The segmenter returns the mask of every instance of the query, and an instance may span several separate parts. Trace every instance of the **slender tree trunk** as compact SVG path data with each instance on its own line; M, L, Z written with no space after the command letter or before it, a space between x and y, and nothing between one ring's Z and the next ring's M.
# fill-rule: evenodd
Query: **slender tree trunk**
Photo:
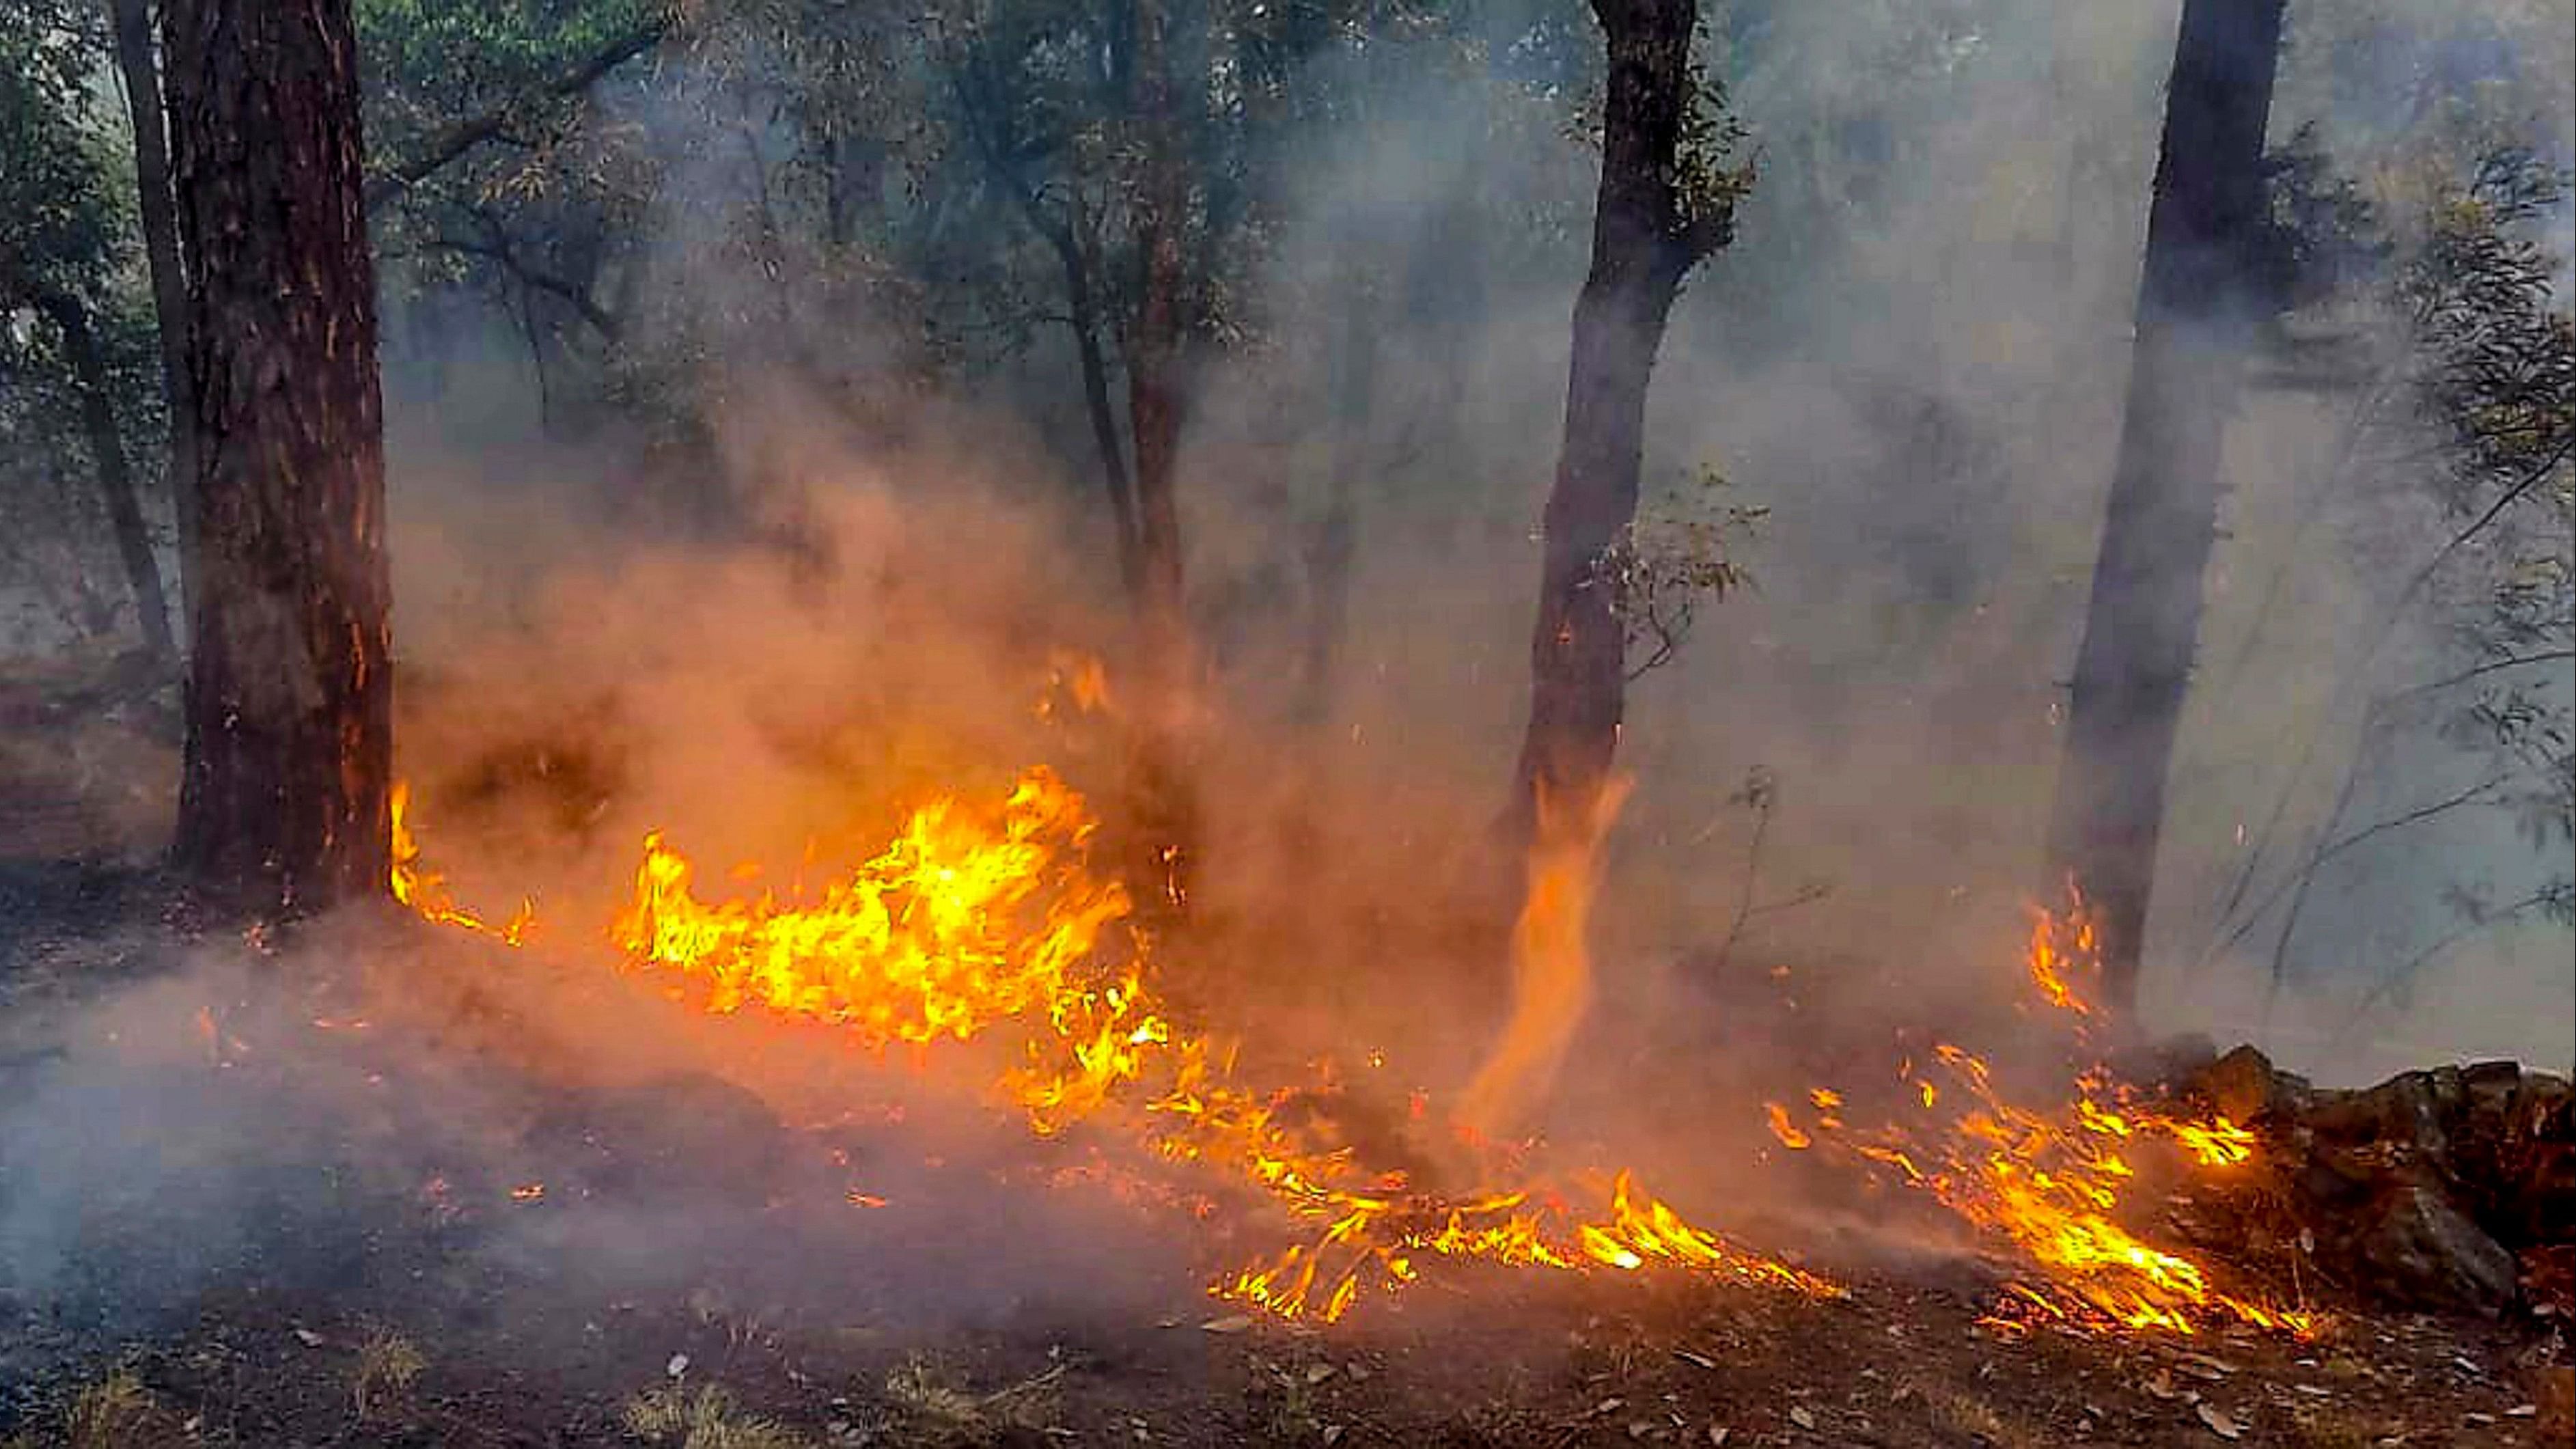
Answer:
M1339 346L1334 411L1334 442L1324 510L1304 550L1311 603L1298 680L1296 716L1310 725L1322 721L1331 709L1339 654L1346 635L1356 541L1355 491L1366 450L1377 371L1377 320L1373 314L1373 295L1364 278L1355 274L1345 297L1344 333Z
M1090 267L1077 222L1043 223L1041 228L1059 257L1065 280L1070 328L1073 335L1086 408L1111 510L1121 582L1131 604L1141 606L1144 573L1136 505L1120 442L1102 342L1102 322L1091 282Z
M158 660L169 661L176 655L168 605L152 542L142 514L114 412L113 385L96 340L85 303L66 292L48 290L36 297L36 306L56 327L78 382L83 423L115 542L134 596L139 627L146 649Z
M1144 626L1157 669L1178 668L1184 644L1182 558L1174 479L1182 417L1180 375L1185 328L1187 181L1181 167L1166 46L1166 18L1161 0L1144 0L1135 7L1134 107L1141 136L1141 171L1136 189L1136 243L1142 270L1137 312L1128 333L1127 359Z
M198 445L199 530L186 749L175 856L213 897L242 910L296 912L387 891L391 680L381 421L372 270L362 202L362 152L351 0L164 0L164 53L182 237L191 281L188 334Z
M1195 792L1186 757L1187 713L1195 682L1194 648L1185 612L1182 547L1175 492L1177 453L1183 418L1184 341L1189 329L1186 265L1189 198L1167 54L1168 20L1162 0L1135 0L1130 78L1139 157L1132 202L1134 239L1141 266L1136 309L1124 336L1136 512L1137 658L1144 708L1134 746L1134 799L1151 860L1139 864L1160 874L1164 907L1185 910L1198 839Z
M1576 304L1561 458L1545 511L1542 574L1531 654L1533 685L1515 818L1526 827L1538 796L1549 798L1555 819L1591 821L1611 770L1624 710L1624 632L1604 565L1637 510L1644 415L1651 372L1672 303L1689 268L1732 236L1730 216L1691 217L1677 192L1678 156L1692 86L1689 59L1696 0L1594 0L1609 48L1603 146L1590 269Z
M2186 0L2178 35L2136 314L2136 336L2121 439L2077 662L2050 835L2050 889L2071 885L2096 912L2108 1002L2124 1011L2134 1004L2170 757L2189 678L2220 497L2221 444L2256 315L2249 250L2263 217L2262 161L2285 0Z
M109 0L118 63L127 96L134 141L138 207L152 289L167 426L166 474L179 544L177 577L183 618L189 596L189 562L195 550L196 513L193 483L196 476L196 438L190 423L194 413L187 368L186 283L179 256L178 226L165 137L161 88L155 57L148 0Z

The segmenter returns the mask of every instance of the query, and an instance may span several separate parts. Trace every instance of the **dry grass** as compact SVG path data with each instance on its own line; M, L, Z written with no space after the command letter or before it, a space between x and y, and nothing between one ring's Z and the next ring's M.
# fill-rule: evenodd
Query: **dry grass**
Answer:
M402 1399L426 1364L425 1358L410 1340L396 1332L380 1329L372 1333L362 1347L352 1375L351 1394L357 1418L365 1420Z
M165 1408L131 1371L120 1369L80 1389L60 1422L60 1438L42 1440L34 1431L22 1431L6 1441L5 1449L35 1449L39 1444L56 1443L68 1449L181 1449L196 1442L187 1425Z
M1932 1418L1952 1432L1974 1437L1999 1449L2044 1449L2059 1442L2053 1435L2031 1429L2006 1418L1989 1403L1966 1394L1934 1388L1924 1392L1924 1400Z
M729 1391L716 1384L703 1385L693 1393L677 1384L651 1389L627 1401L621 1418L628 1433L655 1445L670 1444L679 1449L806 1449L809 1440L779 1422L740 1410Z
M926 1358L913 1357L887 1377L884 1394L902 1413L919 1442L947 1445L969 1445L990 1442L1010 1429L1042 1429L1047 1422L1051 1386L1066 1371L1063 1363L1022 1382L989 1394L975 1395Z

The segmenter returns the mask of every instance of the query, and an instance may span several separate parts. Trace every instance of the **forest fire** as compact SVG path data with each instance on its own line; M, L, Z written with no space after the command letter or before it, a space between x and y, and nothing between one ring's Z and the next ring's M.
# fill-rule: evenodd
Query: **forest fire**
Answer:
M1094 1119L1123 1126L1162 1160L1198 1165L1262 1194L1308 1228L1298 1243L1221 1277L1209 1291L1290 1318L1336 1321L1364 1296L1400 1289L1433 1257L1566 1272L1666 1267L1817 1298L1841 1295L1839 1285L1689 1222L1623 1171L1552 1176L1527 1171L1463 1125L1458 1133L1492 1186L1468 1193L1429 1191L1404 1167L1365 1161L1325 1115L1282 1111L1302 1090L1247 1083L1232 1047L1177 1022L1153 988L1149 939L1131 927L1125 887L1090 870L1084 852L1096 826L1081 796L1049 769L1032 767L996 800L947 795L916 809L883 850L806 899L700 897L693 863L659 832L647 836L631 899L608 933L633 968L668 974L692 1006L720 1015L748 1008L848 1029L864 1046L1000 1039L1016 1050L992 1090L1043 1137ZM2186 1333L2221 1318L2305 1336L2319 1326L2312 1315L2218 1292L2199 1263L2140 1239L2116 1220L2136 1144L2159 1140L2196 1168L2223 1171L2251 1156L2254 1135L2224 1118L2188 1119L2152 1110L2098 1067L2082 1073L2062 1108L2040 1111L2007 1100L1984 1059L1946 1044L1927 1073L1901 1063L1898 1094L1913 1118L1856 1129L1841 1091L1811 1089L1805 1125L1782 1103L1764 1104L1772 1134L1791 1150L1823 1149L1924 1193L2010 1248L2036 1272L2013 1288L2005 1316ZM2029 978L2081 1045L2096 1014L2082 996L2090 937L2081 912L2039 921L2029 954ZM518 945L534 916L529 906L497 927L452 901L398 812L396 894L427 920ZM1544 874L1561 889L1533 895L1533 911L1586 895L1587 862L1558 861ZM1523 942L1562 935L1563 922L1523 922Z
M1795 1151L1817 1142L1896 1174L1903 1186L1925 1192L1979 1229L2009 1242L2049 1277L2048 1285L2013 1284L2013 1304L2053 1321L2071 1321L2095 1313L2122 1327L2192 1333L2206 1322L2229 1320L2306 1337L2322 1327L2315 1313L2218 1293L2201 1264L2140 1239L2114 1217L2139 1170L2128 1155L2132 1145L2162 1139L2197 1167L2223 1171L2248 1161L2257 1143L2254 1134L2223 1116L2195 1119L2155 1111L2098 1065L2078 1073L2064 1104L2043 1111L2006 1099L1987 1061L1955 1045L1940 1044L1934 1054L1946 1087L1900 1063L1901 1099L1918 1103L1916 1119L1853 1132L1835 1114L1844 1099L1831 1089L1815 1089L1815 1137L1800 1129L1784 1106L1766 1103L1774 1136ZM2085 1046L2095 1012L2077 989L2092 960L2093 928L2080 902L2063 917L2040 914L2027 955L2030 980L2042 1001L2066 1013L2070 1046Z

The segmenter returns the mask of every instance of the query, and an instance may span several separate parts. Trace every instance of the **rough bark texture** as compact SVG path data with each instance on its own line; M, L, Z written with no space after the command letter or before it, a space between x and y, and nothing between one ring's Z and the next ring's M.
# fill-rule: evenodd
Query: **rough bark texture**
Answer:
M168 416L166 470L179 544L179 588L184 616L189 589L188 561L194 554L196 451L194 430L186 424L195 415L187 371L186 284L179 254L178 227L165 137L163 105L147 0L109 0L117 61L123 79L134 138L138 206L153 296L164 397Z
M355 44L349 0L168 0L163 10L169 116L190 288L188 338L198 446L199 531L188 726L176 855L212 897L246 911L299 911L387 890L391 694L381 426L372 271L364 218Z
M1589 272L1576 303L1562 453L1545 511L1542 574L1532 649L1533 686L1515 817L1525 825L1540 793L1562 805L1561 819L1589 819L1614 757L1624 710L1624 633L1604 564L1634 516L1638 501L1644 409L1652 368L1672 303L1689 268L1728 238L1724 216L1690 217L1679 194L1679 150L1691 96L1689 52L1695 20L1695 0L1595 0L1608 58L1602 158Z
M49 290L38 293L34 304L57 329L78 383L83 424L113 536L135 600L138 625L145 647L158 659L169 660L175 652L168 605L155 554L128 465L114 411L113 385L97 343L85 304L67 292Z
M2221 446L2254 316L2251 248L2263 218L2262 156L2284 9L2283 0L2185 0L2171 81L2136 313L2136 337L2121 440L2077 663L2050 838L2050 891L2071 884L2097 913L2108 996L2117 1008L2133 1005L2172 747L2190 672L2220 494Z

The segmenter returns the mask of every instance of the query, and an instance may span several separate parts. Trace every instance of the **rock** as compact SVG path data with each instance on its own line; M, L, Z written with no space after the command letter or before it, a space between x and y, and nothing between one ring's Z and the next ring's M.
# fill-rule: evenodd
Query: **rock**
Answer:
M2193 1076L2189 1084L2194 1093L2208 1101L2217 1112L2241 1124L2251 1122L2276 1108L2287 1104L2290 1096L2282 1076L2259 1049L2243 1044L2214 1061Z
M2227 1053L2195 1075L2191 1085L2197 1094L2207 1099L2217 1112L2239 1122L2250 1120L2268 1099L2273 1070L2267 1058L2252 1045L2243 1045Z
M2521 1095L2523 1074L2518 1062L2505 1060L2474 1063L2462 1070L2461 1079L2470 1112L2478 1116L2494 1115L2500 1117L2509 1115L2511 1104Z
M2510 1228L2526 1245L2553 1246L2576 1244L2576 1144L2555 1141L2534 1144L2505 1216Z
M2465 1122L2468 1096L2463 1073L2456 1067L2404 1073L2366 1090L2332 1095L2303 1113L2303 1122L2321 1136L2348 1143L2367 1143L2395 1149L2448 1173L2450 1165L2450 1127Z
M2350 1150L2330 1144L2319 1144L2303 1133L2303 1150L2291 1179L2311 1216L2329 1221L2358 1211L2386 1188L2377 1166Z
M2352 1251L2374 1276L2369 1286L2384 1297L2422 1308L2497 1316L2517 1299L2519 1270L2512 1256L2436 1190L2417 1183L2399 1187L2378 1200L2368 1226L2353 1237Z

